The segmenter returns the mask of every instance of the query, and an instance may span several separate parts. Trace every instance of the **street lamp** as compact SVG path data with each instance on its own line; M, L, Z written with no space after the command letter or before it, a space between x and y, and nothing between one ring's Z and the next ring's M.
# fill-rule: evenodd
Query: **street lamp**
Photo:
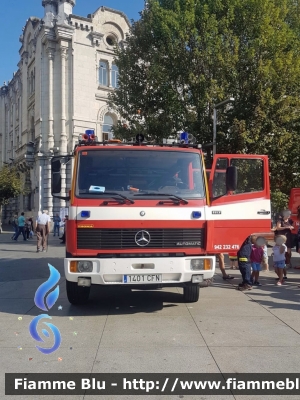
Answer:
M216 143L217 137L216 139L217 129L217 108L219 108L227 104L235 101L236 100L232 97L229 98L215 105L213 111L213 156L215 156L216 152Z

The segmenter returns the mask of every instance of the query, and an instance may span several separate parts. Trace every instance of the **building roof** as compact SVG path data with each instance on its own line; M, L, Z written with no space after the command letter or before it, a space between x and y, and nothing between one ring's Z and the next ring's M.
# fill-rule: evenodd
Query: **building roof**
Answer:
M131 24L126 14L121 11L111 8L104 6L100 6L93 14L89 14L89 16L93 17L99 10L107 11L121 15L126 21L129 26L131 25Z

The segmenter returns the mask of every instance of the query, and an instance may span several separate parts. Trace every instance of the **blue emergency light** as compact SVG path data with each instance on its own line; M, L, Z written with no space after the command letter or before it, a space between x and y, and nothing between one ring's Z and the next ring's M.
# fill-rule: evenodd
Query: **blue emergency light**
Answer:
M81 218L89 218L90 216L90 211L81 211Z
M193 211L192 213L192 217L195 219L199 219L201 216L201 212L199 211Z
M86 140L91 141L95 140L95 135L94 130L86 130L84 136L83 134L83 139Z
M188 132L183 132L181 133L180 134L180 142L185 142L183 143L187 144L189 143L189 139L188 136L189 136Z

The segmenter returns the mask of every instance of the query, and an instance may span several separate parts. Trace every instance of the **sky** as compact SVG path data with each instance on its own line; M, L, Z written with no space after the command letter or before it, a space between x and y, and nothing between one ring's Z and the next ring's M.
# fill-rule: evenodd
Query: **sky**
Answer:
M31 16L35 16L41 18L44 16L44 9L42 6L42 0L9 0L7 1L1 0L0 33L0 86L2 86L4 81L11 80L14 72L18 69L17 64L20 60L19 55L19 51L21 44L18 39L22 33L22 27L24 27L27 19ZM144 8L144 0L76 0L76 5L73 9L74 14L85 17L95 11L101 6L109 7L124 12L130 20L138 20L140 17L139 12Z

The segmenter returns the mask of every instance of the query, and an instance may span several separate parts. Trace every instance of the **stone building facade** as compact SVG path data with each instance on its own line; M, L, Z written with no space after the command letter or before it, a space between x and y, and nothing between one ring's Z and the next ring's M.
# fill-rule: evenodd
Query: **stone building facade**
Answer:
M107 106L107 95L117 86L118 70L114 62L114 46L116 42L123 46L130 24L128 18L121 12L103 6L85 18L73 14L74 0L43 0L44 18L29 17L20 37L21 47L19 51L20 59L17 72L13 74L12 80L0 87L0 167L6 164L17 166L26 193L3 208L2 220L7 223L15 211L35 216L41 209L48 209L51 216L67 205L64 200L54 199L51 195L51 158L55 155L66 155L72 153L75 144L86 129L94 129L99 140L111 138L110 130L120 117ZM72 161L63 166L62 177L62 196L66 195L70 187L72 166Z

